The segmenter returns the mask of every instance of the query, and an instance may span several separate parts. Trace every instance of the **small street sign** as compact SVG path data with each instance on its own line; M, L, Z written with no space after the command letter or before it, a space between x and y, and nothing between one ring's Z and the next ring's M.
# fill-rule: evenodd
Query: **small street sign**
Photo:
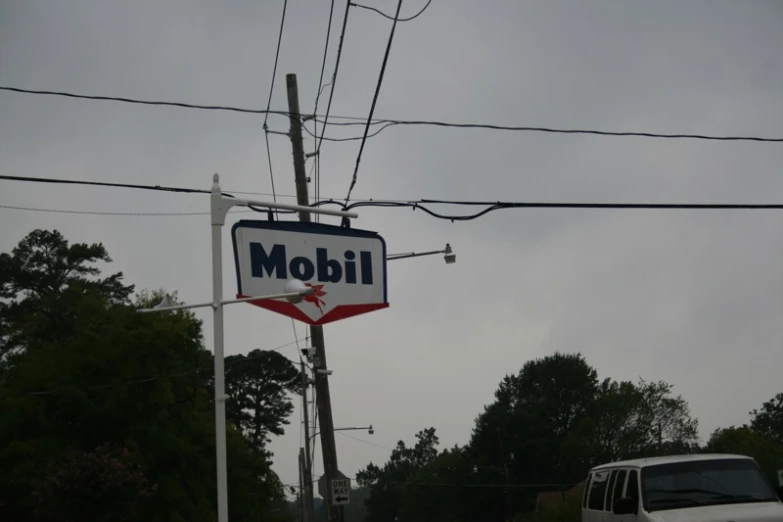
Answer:
M389 307L387 296L386 246L382 237L374 232L338 226L303 222L242 220L233 225L232 232L238 285L237 298L284 293L290 279L297 279L316 291L297 303L286 300L270 300L256 301L252 304L308 324L317 326Z
M345 505L350 503L350 478L341 478L339 479L332 479L331 484L331 496L333 505Z
M318 494L325 499L329 496L329 486L327 483L326 476L322 475L319 479L317 483ZM336 478L347 479L348 477L340 471L338 470L336 474Z

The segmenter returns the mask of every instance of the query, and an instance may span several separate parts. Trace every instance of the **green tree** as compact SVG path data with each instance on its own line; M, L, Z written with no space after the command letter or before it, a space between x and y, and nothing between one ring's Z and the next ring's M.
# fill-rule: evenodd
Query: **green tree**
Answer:
M704 452L715 453L726 453L744 455L754 458L773 484L777 484L777 469L783 469L783 446L749 426L745 425L738 427L721 428L714 431L704 448Z
M89 452L77 451L64 462L57 466L47 478L41 482L33 493L36 519L42 522L140 522L148 519L150 502L157 492L157 485L149 482L144 472L127 449L105 444Z
M368 488L364 487L360 487L351 489L351 503L344 507L345 518L344 522L364 522L366 515L365 501L369 498L370 492Z
M283 426L289 423L288 419L294 408L290 398L290 392L301 393L301 374L289 359L276 351L264 351L256 349L245 355L234 355L226 358L225 365L227 404L227 419L235 425L246 437L251 446L261 451L270 440L268 434L281 435L285 432Z
M581 464L563 456L560 448L568 436L588 415L599 389L598 373L578 354L555 354L540 359L528 361L516 375L507 376L501 381L494 400L476 420L469 446L479 470L478 479L487 484L502 485L506 481L519 484L555 484L576 483L584 477L585 470ZM504 488L484 488L481 504L486 506L483 519L489 521L500 521L508 518ZM535 506L536 488L522 489L517 488L512 499L513 512L530 510Z
M159 487L151 503L150 521L212 521L215 513L214 409L211 390L204 386L204 378L212 373L211 356L203 347L201 323L191 314L183 311L166 314L138 314L128 299L133 287L121 284L121 273L103 279L95 263L110 260L102 245L71 245L57 232L33 231L9 254L0 255L0 271L2 343L5 364L0 385L0 487L5 503L0 509L1 520L30 520L36 506L32 493L73 452L88 452L107 443L126 447L137 456L149 479ZM271 469L268 455L249 447L241 433L230 427L227 440L231 516L239 520L258 520L284 501L281 482ZM137 304L148 304L161 293L141 294Z
M359 486L369 488L370 496L366 502L367 522L394 522L399 514L400 504L400 488L419 470L428 464L437 457L439 440L435 432L435 428L428 428L417 433L415 446L407 447L403 441L398 441L397 446L392 452L389 460L381 467L371 463L364 469L357 473L356 479Z
M123 275L120 271L105 278L98 277L100 271L94 264L100 262L109 263L111 259L103 245L79 243L71 245L58 231L35 230L23 239L10 253L0 253L0 358L28 348L30 344L39 345L42 341L53 340L64 335L79 334L78 327L89 326L76 319L87 310L63 306L64 302L72 301L81 304L78 296L87 295L107 303L125 303L133 291L134 286L122 284Z
M513 512L528 512L535 506L536 494L544 489L536 484L554 484L564 488L581 482L594 464L645 455L693 451L696 442L697 422L691 418L687 402L682 397L673 395L671 386L663 382L617 382L610 379L599 381L597 373L580 354L556 354L527 362L516 375L506 376L500 383L493 402L477 418L469 446L470 453L479 470L476 478L487 484L501 486L507 479L510 483L530 486L515 488L511 503ZM481 519L501 521L508 518L504 488L484 488L480 504L487 507Z
M473 464L464 448L456 446L442 452L412 474L406 483L399 486L400 506L400 520L411 522L454 522L462 520L481 520L480 512L476 514L474 498L471 494L474 475ZM471 517L474 512L479 518Z
M763 403L762 407L751 412L752 417L751 426L754 430L770 439L774 441L779 445L783 446L783 393L779 393L773 398Z
M601 383L586 416L566 438L562 450L566 458L579 463L583 471L597 464L652 455L690 453L696 451L698 424L697 420L691 418L688 403L680 396L672 396L672 386L664 382L648 382L641 380L636 384L606 379Z

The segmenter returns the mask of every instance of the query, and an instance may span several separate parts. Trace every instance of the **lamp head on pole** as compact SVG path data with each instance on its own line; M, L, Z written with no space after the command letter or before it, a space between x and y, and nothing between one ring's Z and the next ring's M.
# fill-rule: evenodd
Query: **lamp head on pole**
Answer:
M160 303L153 307L153 310L157 310L169 308L175 305L172 298L170 294L167 293L163 298Z
M302 302L306 296L312 294L315 290L307 285L299 279L291 279L286 284L284 293L299 294L295 296L286 297L287 301L293 304L298 304Z
M368 434L372 435L374 434L374 430L372 425L370 425L368 430Z
M456 261L456 254L454 254L451 246L447 243L446 247L443 252L444 252L444 261L448 264L454 264Z

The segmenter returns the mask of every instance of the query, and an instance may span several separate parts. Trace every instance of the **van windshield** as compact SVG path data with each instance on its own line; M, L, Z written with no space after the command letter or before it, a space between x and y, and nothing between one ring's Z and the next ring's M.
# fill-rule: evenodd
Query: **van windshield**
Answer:
M766 479L754 461L750 459L713 459L654 465L641 469L643 505L647 512L707 505L777 501L777 497Z

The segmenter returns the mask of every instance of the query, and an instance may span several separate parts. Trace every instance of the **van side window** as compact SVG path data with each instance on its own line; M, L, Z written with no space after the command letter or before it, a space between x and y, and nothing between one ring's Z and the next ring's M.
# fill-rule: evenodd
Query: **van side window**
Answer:
M590 486L592 478L592 474L591 473L585 483L585 488L583 494L583 508L587 508L588 503L588 499L590 490Z
M599 471L594 473L590 485L590 490L588 504L588 509L601 511L603 508L605 494L608 488L608 483L610 472L608 471Z
M613 489L614 489L618 474L618 470L613 470L608 484L609 484L606 492L603 509L605 511L611 510L611 498Z
M617 479L614 486L612 498L608 506L608 510L612 510L614 505L623 495L622 495L624 488L627 471L625 470L620 470L617 476Z
M638 503L640 495L639 494L639 489L638 470L631 470L629 474L626 488L626 492L625 496L634 499Z

